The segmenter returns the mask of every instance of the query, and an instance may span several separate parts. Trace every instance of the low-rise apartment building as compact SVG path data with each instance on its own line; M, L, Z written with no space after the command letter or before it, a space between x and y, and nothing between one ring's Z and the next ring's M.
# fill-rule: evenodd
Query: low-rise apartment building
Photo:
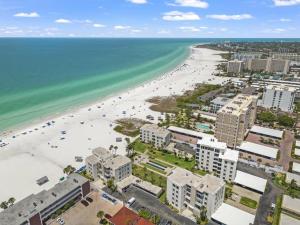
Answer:
M90 193L90 184L88 180L80 175L75 173L68 175L66 180L62 182L57 184L52 188L48 190L44 190L36 194L32 194L24 199L16 203L11 207L5 210L0 213L0 224L7 225L43 225L47 219L49 219L52 214L72 200L76 201L81 199Z
M132 163L130 159L128 157L119 155L115 155L111 153L107 150L103 148L99 147L100 148L93 149L92 153L94 154L92 155L87 157L85 160L87 171L88 173L92 175L95 180L101 179L105 180L114 179L115 182L118 182L128 177L132 174Z
M293 106L296 93L297 89L295 87L291 87L286 85L268 85L265 89L263 95L262 101L261 102L261 106L266 107L264 108L269 108L277 110L281 110L287 112L292 112L293 110Z
M207 209L207 217L210 218L213 213L218 209L223 202L224 198L225 188L225 182L222 180L212 175L208 174L202 177L194 174L187 170L180 168L175 168L172 172L167 178L167 201L174 207L181 212L187 209L191 211L196 216L200 216L201 209L204 207Z
M198 141L196 149L196 162L199 168L206 171L212 172L218 177L226 181L232 182L235 178L236 174L236 169L239 156L239 152L235 150L228 149L226 143L220 142L215 138L211 135L210 137L205 137L201 140Z
M159 125L153 124L144 124L140 129L140 140L145 143L149 143L154 145L157 148L161 148L165 147L170 144L171 138L171 134L167 129L157 126Z
M257 102L257 97L250 95L239 94L217 112L217 117L215 125L215 136L219 142L226 142L227 146L233 148L242 143L247 132L254 124L256 116Z

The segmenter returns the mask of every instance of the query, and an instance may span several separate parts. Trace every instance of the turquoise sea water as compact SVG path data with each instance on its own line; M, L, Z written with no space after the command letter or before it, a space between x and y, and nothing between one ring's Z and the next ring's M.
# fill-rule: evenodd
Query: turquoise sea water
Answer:
M220 39L125 39L51 38L0 38L0 131L32 121L57 112L61 112L72 107L92 101L129 88L153 78L173 68L185 59L188 54L188 48L191 44L217 41L224 41Z

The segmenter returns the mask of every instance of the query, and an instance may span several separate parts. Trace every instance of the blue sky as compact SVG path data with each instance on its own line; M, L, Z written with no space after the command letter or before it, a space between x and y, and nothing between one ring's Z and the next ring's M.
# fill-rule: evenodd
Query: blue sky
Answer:
M300 37L300 0L0 0L0 36L7 37L7 36L64 37L201 37L277 37L284 38Z

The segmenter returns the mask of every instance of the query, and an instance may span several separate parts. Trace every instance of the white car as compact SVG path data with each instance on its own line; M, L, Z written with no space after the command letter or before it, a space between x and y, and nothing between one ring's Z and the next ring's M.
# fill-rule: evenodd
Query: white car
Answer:
M63 219L62 218L58 218L57 221L60 225L64 225L65 223Z

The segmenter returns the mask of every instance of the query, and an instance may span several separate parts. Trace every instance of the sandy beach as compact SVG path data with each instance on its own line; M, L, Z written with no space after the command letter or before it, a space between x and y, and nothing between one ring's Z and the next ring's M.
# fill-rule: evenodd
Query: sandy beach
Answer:
M126 143L123 135L116 133L113 129L116 119L132 117L146 120L146 116L150 114L154 116L156 122L160 113L149 110L150 103L145 102L145 100L155 96L168 96L176 94L181 94L187 90L192 88L197 83L205 82L217 84L220 84L226 80L225 78L216 77L212 75L216 66L221 59L217 51L202 48L193 50L185 62L173 70L147 83L112 97L110 97L86 107L80 108L57 117L40 123L29 126L25 129L15 131L6 136L0 137L3 142L9 144L0 148L0 175L2 184L0 194L0 202L6 200L10 197L14 197L19 200L32 193L36 193L44 189L48 189L58 182L63 175L63 168L70 164L77 168L81 167L85 162L75 162L75 156L85 157L91 154L92 149L100 146L108 148L111 144L118 146L117 154L125 154ZM49 182L41 186L36 184L36 180L46 175L49 179ZM122 142L116 142L116 137L123 137Z

